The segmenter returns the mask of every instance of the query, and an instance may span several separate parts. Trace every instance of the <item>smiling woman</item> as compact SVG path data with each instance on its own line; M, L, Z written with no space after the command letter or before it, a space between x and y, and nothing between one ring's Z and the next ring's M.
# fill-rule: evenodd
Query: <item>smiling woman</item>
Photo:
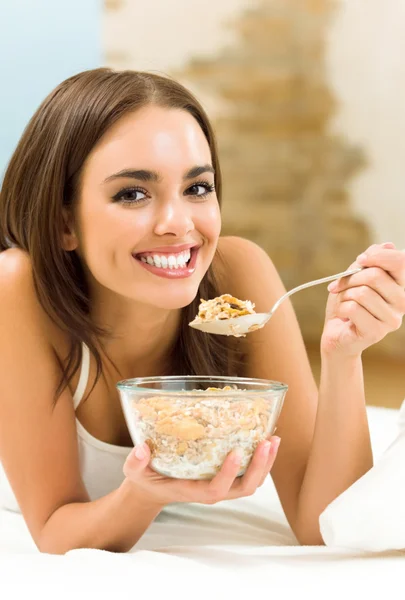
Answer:
M197 242L191 243L178 244L171 246L160 246L156 248L133 253L134 258L141 261L147 270L161 277L172 278L182 278L191 276L194 272L196 267L198 251L200 246ZM138 181L165 184L165 180L163 176L155 171L127 169L108 177L105 182L113 181L121 179L131 179ZM113 197L115 201L131 206L144 204L148 201L147 191L134 185L122 189ZM215 184L205 181L196 181L183 193L196 201L202 201L215 191ZM190 182L203 175L209 173L215 176L215 172L211 164L193 167L183 175L183 182ZM144 198L137 198L136 194L141 194Z
M99 323L106 322L105 314L98 311L112 291L145 306L159 308L162 319L168 314L168 310L178 310L191 304L213 260L219 237L221 224L211 151L203 131L194 117L188 111L159 106L156 102L125 115L110 127L88 156L81 177L81 196L76 206L79 228L70 220L70 230L64 234L65 249L71 252L79 250L89 270L88 279L93 305L93 316L97 311ZM190 263L179 270L174 268L177 263L175 255L190 249ZM141 261L144 255L160 258L160 266ZM177 286L167 287L167 277L178 280ZM140 320L142 310L139 306L135 317L129 317L129 321Z
M155 273L161 277L189 278L195 275L190 284L170 289L176 309L195 303L186 310L190 317L198 304L198 296L215 294L215 277L210 266L220 229L219 205L221 197L221 179L214 137L209 121L197 100L173 80L158 76L132 72L113 73L105 68L80 74L65 81L44 102L32 119L11 161L5 177L2 194L2 227L0 233L0 249L7 249L9 242L26 251L32 258L33 276L40 301L49 317L69 332L70 348L67 360L63 360L64 378L69 382L79 367L82 341L87 344L96 362L95 382L103 370L97 340L106 339L109 321L102 313L95 319L99 303L105 302L97 294L101 286L132 298L136 286L135 298L148 305L155 300L166 308L173 308L166 290L163 297L159 280L149 278L154 266L139 260L141 255L161 257L160 267L154 258ZM175 346L191 348L187 356L173 348L176 373L225 372L228 359L222 344L211 338L190 336L185 315ZM190 262L181 269L168 268L173 244L190 250ZM28 207L32 193L39 199L44 213L54 215L52 220L40 220L36 226L34 213ZM40 159L45 152L56 166L52 173ZM88 314L90 294L92 298L92 319ZM55 144L58 135L64 136L64 144ZM24 169L24 180L15 176L20 169ZM32 220L21 220L22 214L31 214ZM112 278L107 274L107 264L113 269ZM200 229L195 226L194 216L198 217ZM62 378L56 396L62 391ZM146 288L138 279L147 281ZM41 242L50 240L45 248ZM29 143L31 152L24 151Z
M90 547L126 551L141 538L155 517L170 503L195 502L207 504L253 494L271 472L284 510L298 540L305 544L322 543L318 519L325 506L369 469L372 462L364 399L361 352L399 326L405 311L405 257L390 244L370 248L358 263L368 268L336 284L329 297L321 343L322 367L319 398L291 303L284 302L269 326L241 340L204 334L187 326L197 312L200 300L221 297L248 299L262 313L286 292L270 259L258 246L241 238L220 238L221 175L213 130L203 109L191 93L175 81L154 74L96 69L67 79L47 97L28 124L7 169L0 197L0 458L15 498L5 498L0 477L0 502L12 508L17 503L40 550L61 553L73 548ZM151 470L151 448L140 441L133 450L116 385L122 379L168 375L236 376L241 383L248 378L286 382L289 395L277 424L277 436L258 438L249 466L240 478L241 447L232 447L212 481L172 480ZM174 431L180 431L198 447L201 431L220 439L221 402L217 407L213 424L207 424L197 401L198 423L187 410L180 418L160 397L153 397L164 442L173 443ZM260 415L251 406L238 434L241 446L259 425ZM185 453L184 443L175 452Z

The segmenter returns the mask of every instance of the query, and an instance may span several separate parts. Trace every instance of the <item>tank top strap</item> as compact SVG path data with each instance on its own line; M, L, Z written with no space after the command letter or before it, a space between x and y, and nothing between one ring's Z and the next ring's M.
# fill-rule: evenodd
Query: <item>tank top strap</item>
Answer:
M89 376L90 364L90 352L88 346L82 341L82 354L81 369L78 383L77 387L73 396L73 402L75 411L76 410L83 398L87 385Z

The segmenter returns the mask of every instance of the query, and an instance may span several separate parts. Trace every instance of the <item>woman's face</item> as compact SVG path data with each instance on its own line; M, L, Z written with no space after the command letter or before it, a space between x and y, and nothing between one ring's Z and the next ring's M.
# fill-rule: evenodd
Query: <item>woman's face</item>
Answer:
M214 187L214 176L210 150L206 139L196 120L186 111L149 106L124 117L107 132L89 156L83 170L78 211L78 250L88 269L93 292L104 288L128 299L166 309L180 308L189 304L196 296L198 287L212 260L216 249L221 225L218 202Z

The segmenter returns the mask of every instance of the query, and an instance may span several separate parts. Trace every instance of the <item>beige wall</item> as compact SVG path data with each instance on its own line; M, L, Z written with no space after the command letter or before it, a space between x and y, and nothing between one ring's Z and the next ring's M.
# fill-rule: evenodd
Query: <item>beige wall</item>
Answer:
M107 62L113 62L116 67L132 65L130 68L166 71L182 66L191 55L213 54L219 46L232 40L232 33L225 30L223 23L248 5L249 0L120 0L120 9L107 12L104 21L104 43L107 53L113 53L112 60L107 56Z
M339 111L331 126L334 130L345 133L354 143L360 143L368 154L369 166L352 184L353 207L367 219L373 230L375 241L392 241L405 249L405 0L342 0L340 9L331 25L328 47L327 61L331 84L340 103ZM182 66L191 56L215 54L217 48L232 42L233 33L222 25L248 5L248 0L121 0L121 8L107 13L104 23L104 42L107 63L118 68L135 68L169 72Z
M343 0L344 8L337 17L331 29L328 58L332 85L341 102L340 113L335 120L335 129L346 132L355 142L359 142L365 149L369 158L369 168L358 176L352 187L354 203L359 212L367 217L375 232L377 241L392 241L400 247L405 249L405 0Z

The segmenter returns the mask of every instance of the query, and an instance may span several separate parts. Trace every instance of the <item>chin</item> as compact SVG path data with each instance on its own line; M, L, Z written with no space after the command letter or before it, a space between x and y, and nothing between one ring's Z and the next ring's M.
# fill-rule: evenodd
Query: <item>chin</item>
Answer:
M148 304L155 306L162 309L171 310L176 310L181 309L191 304L198 294L198 285L189 286L189 288L183 288L182 290L177 281L176 284L163 292L148 295Z

